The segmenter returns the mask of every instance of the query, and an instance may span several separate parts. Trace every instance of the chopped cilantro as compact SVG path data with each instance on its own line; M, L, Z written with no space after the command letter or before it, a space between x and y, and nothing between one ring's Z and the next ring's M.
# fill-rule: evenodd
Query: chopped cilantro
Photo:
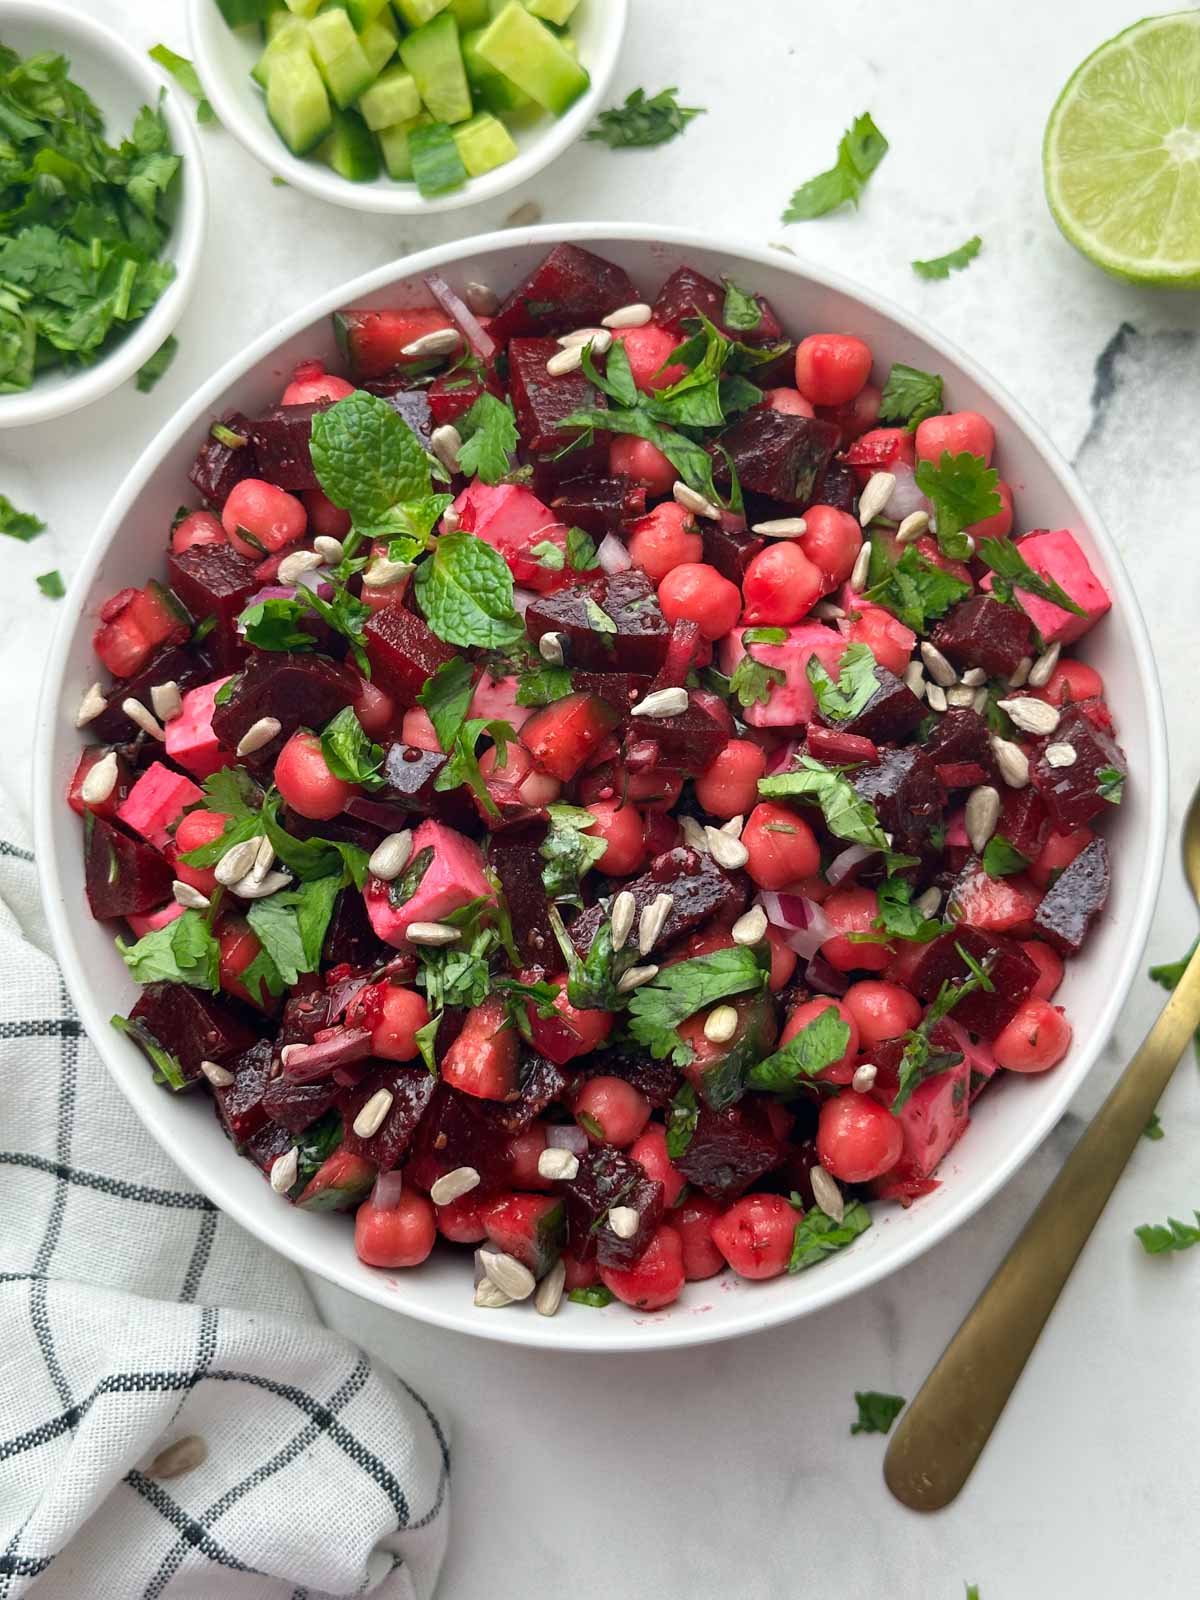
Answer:
M911 430L928 417L941 413L943 406L943 381L942 376L928 373L901 363L893 363L881 395L879 413L879 421L906 425Z
M568 1293L567 1298L571 1302L596 1308L603 1308L611 1304L615 1297L612 1291L602 1284L593 1284L588 1286L574 1289Z
M809 1080L844 1057L850 1041L850 1026L840 1015L833 1000L778 1051L751 1067L746 1081L749 1088L776 1093L788 1093L804 1080Z
M156 1069L154 1081L166 1084L175 1092L187 1089L187 1081L181 1064L176 1056L159 1044L140 1019L128 1018L117 1014L110 1017L110 1025L133 1040L143 1051Z
M868 112L858 116L840 139L834 166L811 179L794 192L782 216L783 223L803 221L820 217L851 201L857 208L862 191L887 152L888 143Z
M1165 1136L1165 1131L1162 1126L1157 1111L1150 1116L1143 1130L1143 1137L1153 1142L1161 1141Z
M747 628L742 632L742 643L746 646L757 643L771 645L779 645L787 642L788 631L785 627L767 626L756 626Z
M607 845L605 839L585 831L595 825L596 817L587 809L566 804L554 803L546 807L551 825L538 851L544 864L542 868L542 880L547 895L553 900L579 902L580 884L584 874L604 856Z
M905 1035L905 1047L898 1071L898 1089L889 1109L896 1115L921 1083L960 1064L963 1058L961 1052L950 1050L932 1050L930 1036L936 1024L951 1012L961 999L980 988L990 992L994 986L988 974L987 963L981 966L959 943L955 949L971 970L970 976L958 982L944 981L918 1027Z
M806 674L814 692L820 713L827 722L848 722L859 716L879 690L876 659L869 645L857 641L848 645L841 659L836 683L815 653L808 658Z
M149 57L171 74L180 87L197 101L196 119L199 124L207 124L216 120L214 110L205 96L198 74L191 60L178 54L161 42L148 51Z
M517 704L523 706L545 706L572 694L572 683L569 670L565 667L541 663L518 672Z
M443 664L425 682L416 699L429 715L442 750L450 751L465 720L474 689L474 670L468 657L457 655Z
M913 544L905 545L899 560L885 570L885 574L868 589L865 598L889 611L899 620L919 634L926 633L930 622L938 618L971 592L969 584L926 559Z
M689 122L697 116L705 113L705 108L680 106L676 98L677 89L671 85L650 98L643 88L635 88L626 98L623 105L600 111L595 125L585 136L586 140L606 143L611 149L656 147L670 141L683 132Z
M508 471L519 441L514 414L510 403L484 391L456 425L463 441L459 454L459 468L467 476L477 475L485 484L494 485L500 483Z
M1113 766L1105 766L1097 771L1098 795L1109 804L1120 805L1122 801L1125 775Z
M739 660L729 681L729 692L735 695L743 709L757 703L768 703L773 686L786 682L786 675L782 669L762 663L747 653Z
M939 257L922 260L918 259L911 262L914 272L926 281L947 279L952 272L964 270L979 253L982 247L982 238L976 234L960 246Z
M434 783L434 789L442 793L464 785L470 788L488 813L498 817L499 812L480 769L476 748L480 737L485 735L492 739L496 748L496 769L501 770L507 765L507 743L516 738L515 730L506 721L481 717L468 720L462 724L448 753L446 764L438 773Z
M284 985L295 985L301 973L318 971L326 931L341 884L340 875L332 874L304 881L251 904L247 909L246 916L263 949L273 962Z
M116 946L135 980L142 985L163 981L181 983L213 993L219 990L220 948L204 917L197 911L189 909L164 926L145 935L131 946L118 936Z
M598 565L595 541L585 530L573 526L567 529L566 544L566 562L575 571L589 571Z
M917 486L932 504L936 517L938 547L945 556L958 560L967 559L971 552L965 529L1000 512L1003 505L996 488L999 478L998 470L987 466L984 458L965 451L956 455L944 450L937 465L925 459L918 463L915 476ZM984 540L985 544L1002 542Z
M940 921L927 917L912 904L912 885L902 877L890 876L880 885L877 894L878 914L873 925L880 929L886 940L896 938L918 943L928 943L946 929ZM862 935L851 935L851 939L861 939Z
M787 1271L793 1274L811 1267L851 1243L871 1226L871 1216L867 1207L861 1201L853 1200L846 1204L842 1221L837 1223L817 1206L809 1209L797 1224Z
M1180 981L1200 941L1193 943L1187 954L1178 961L1151 966L1148 973L1149 978L1169 991L1173 991ZM1197 1062L1200 1063L1200 1027L1194 1035L1194 1046Z
M760 326L763 319L762 307L755 295L741 288L731 278L724 278L725 295L722 313L722 323L732 332L751 332Z
M65 585L60 573L56 569L37 576L35 580L41 593L48 598L59 599L65 595Z
M140 368L136 376L136 388L139 393L149 393L168 369L178 351L178 340L174 334L169 334L165 340Z
M860 796L846 777L808 755L800 755L799 769L759 779L759 794L765 799L797 799L820 806L828 829L836 837L889 852L888 841L872 804Z
M1200 1242L1200 1212L1195 1212L1196 1225L1186 1224L1174 1218L1168 1218L1166 1225L1143 1224L1133 1230L1146 1253L1151 1255L1186 1250Z
M996 833L987 842L981 859L983 867L988 876L995 878L1011 875L1024 871L1029 865L1029 859L1014 847L1002 834Z
M21 542L29 542L46 530L46 523L31 513L19 511L6 496L0 493L0 534L14 538ZM2 349L3 330L0 322L0 349Z
M321 748L326 764L333 775L345 782L371 789L383 788L385 781L380 771L385 756L382 747L372 742L363 729L352 706L346 706L327 724L321 735Z
M675 1161L686 1152L695 1133L699 1117L699 1107L695 1089L691 1083L685 1083L675 1095L668 1108L666 1122L666 1148L668 1157Z
M979 559L994 573L992 592L996 599L1012 602L1014 589L1019 589L1081 617L1088 615L1061 587L1054 579L1032 569L1021 555L1019 547L1010 538L981 540L977 552Z
M906 1401L903 1397L872 1391L855 1392L854 1396L858 1411L858 1418L850 1427L851 1434L870 1433L887 1434Z
M679 1064L686 1064L691 1052L677 1033L677 1025L702 1009L732 996L764 988L767 976L760 957L754 950L737 945L662 968L655 978L635 989L629 997L628 1027L635 1040L647 1046L655 1060L670 1056Z

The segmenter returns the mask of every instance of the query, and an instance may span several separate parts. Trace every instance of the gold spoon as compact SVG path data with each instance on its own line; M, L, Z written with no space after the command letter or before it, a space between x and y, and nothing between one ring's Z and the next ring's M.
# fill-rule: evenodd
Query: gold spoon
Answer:
M948 1505L963 1488L1007 1402L1074 1265L1103 1210L1200 1019L1200 952L1197 948L1159 1018L1067 1160L1037 1209L899 1422L884 1459L884 1478L894 1497L913 1510L934 1511ZM1183 831L1184 867L1194 894L1200 901L1200 788L1190 804Z

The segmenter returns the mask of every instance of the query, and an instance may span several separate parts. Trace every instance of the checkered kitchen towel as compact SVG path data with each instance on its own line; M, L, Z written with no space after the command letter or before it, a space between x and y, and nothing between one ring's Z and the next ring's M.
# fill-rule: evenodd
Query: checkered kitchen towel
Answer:
M416 1393L316 1322L298 1275L187 1186L120 1097L74 1015L46 940L30 852L8 823L0 837L0 1600L31 1594L41 1600L299 1600L367 1594L387 1600L426 1600L434 1587L446 1540L449 1457L440 1422Z

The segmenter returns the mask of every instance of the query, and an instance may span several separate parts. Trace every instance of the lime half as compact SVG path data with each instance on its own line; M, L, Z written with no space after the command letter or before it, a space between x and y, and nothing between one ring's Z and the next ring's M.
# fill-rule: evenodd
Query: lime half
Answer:
M1080 65L1061 93L1048 121L1043 148L1044 181L1050 209L1065 237L1100 268L1129 281L1163 286L1200 287L1200 10L1141 20L1101 46Z

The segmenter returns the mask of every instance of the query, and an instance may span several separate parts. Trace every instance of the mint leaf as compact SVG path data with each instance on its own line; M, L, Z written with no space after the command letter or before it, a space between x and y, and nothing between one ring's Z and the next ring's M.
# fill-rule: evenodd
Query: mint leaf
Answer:
M819 710L825 721L844 722L852 720L862 712L880 689L876 674L877 663L871 648L863 643L851 643L847 647L839 665L839 676L836 684L827 670L815 654L810 656L806 666L806 674L813 688Z
M899 620L919 634L927 632L929 622L942 616L953 605L970 594L971 586L953 574L944 570L921 555L913 544L905 546L898 561L885 568L883 576L874 581L865 598L889 611ZM875 544L872 549L882 549L882 544Z
M628 1025L633 1038L648 1047L656 1060L687 1050L676 1031L677 1025L706 1006L735 995L764 988L768 976L754 950L738 946L663 967L655 978L634 990L629 998Z
M842 1059L850 1043L850 1026L841 1017L833 1001L796 1035L773 1054L751 1068L746 1081L749 1088L770 1092L786 1093L794 1089L798 1083L814 1078L818 1073Z
M582 371L593 385L623 408L634 408L639 402L639 392L633 377L628 355L622 342L618 340L609 347L603 369L596 368L591 342L584 346L581 353Z
M138 371L136 377L136 388L139 393L149 393L169 367L178 350L178 339L171 333Z
M286 986L294 986L301 974L318 971L326 931L341 884L340 874L308 880L291 889L283 889L264 899L251 903L244 914Z
M550 828L539 849L539 855L545 864L542 868L542 880L547 896L556 901L579 901L581 879L604 855L607 845L604 839L585 831L595 825L596 817L584 808L554 802L546 807L550 820Z
M1166 1226L1144 1224L1133 1230L1146 1253L1151 1255L1186 1250L1200 1242L1200 1227L1181 1222L1174 1218L1168 1218ZM1200 1212L1195 1212L1196 1223L1200 1225Z
M51 599L61 599L66 593L65 585L60 573L56 569L36 576L35 581L42 594Z
M796 799L820 805L827 829L838 838L889 852L888 841L872 805L858 794L847 778L806 754L799 757L800 769L760 779L758 786L761 797L769 799Z
M995 575L992 591L996 598L1010 602L1015 588L1055 605L1077 616L1086 617L1088 613L1072 599L1055 580L1032 569L1020 553L1019 547L1010 539L984 538L979 544L977 556Z
M807 182L794 192L782 216L784 224L818 218L851 201L857 208L862 191L887 152L888 143L868 112L858 116L839 142L835 165Z
M519 672L516 699L517 705L538 707L550 704L567 696L573 692L571 676L568 668L543 664Z
M1097 771L1098 795L1109 804L1118 805L1122 803L1125 774L1115 767L1105 766Z
M786 683L786 675L782 669L762 663L747 652L738 662L729 681L729 692L736 696L743 710L756 703L768 703L773 686Z
M982 246L981 236L975 235L960 246L939 257L923 260L913 260L910 265L918 276L928 281L948 279L952 271L960 271L966 268L979 253Z
M676 100L677 89L673 85L648 98L645 89L635 88L625 99L623 105L600 111L595 125L585 136L586 140L606 143L611 149L655 147L670 141L682 133L691 120L704 113L704 108L680 106Z
M471 789L489 814L498 816L499 812L480 770L476 749L479 738L486 733L495 742L497 753L496 768L499 772L506 766L507 743L516 739L515 729L506 721L478 717L462 724L448 753L448 759L435 778L434 787L440 793L465 785Z
M715 486L712 459L703 446L659 422L647 403L640 404L627 411L615 410L583 409L570 413L560 424L561 429L578 428L587 430L584 439L594 430L643 437L661 450L685 482L698 493L716 504L740 505L740 493L735 474L729 501L723 501Z
M220 948L205 919L199 912L189 909L163 927L147 934L131 946L118 936L116 946L136 982L144 986L159 980L186 984L216 994L219 989Z
M900 363L893 363L881 394L879 414L879 421L907 425L911 431L925 418L941 413L943 409L943 378Z
M987 842L981 860L985 871L992 879L1023 872L1029 864L1028 859L1019 851L1001 834L995 833Z
M518 447L519 437L511 404L485 390L456 424L463 441L459 454L459 468L467 476L477 475L486 485L497 485L510 470L511 460Z
M0 494L0 534L14 538L21 542L29 542L46 530L46 523L31 513L19 511L5 495Z
M573 526L567 529L566 542L566 562L573 570L581 572L590 571L598 565L596 545L592 537L583 529Z
M247 642L258 649L271 652L290 652L315 649L315 637L300 626L300 621L307 613L307 608L299 600L276 596L252 605L241 614L238 620Z
M860 1201L852 1200L847 1203L841 1223L837 1223L818 1207L809 1209L796 1226L788 1268L789 1274L808 1269L849 1244L871 1226L870 1210Z
M937 466L925 459L918 463L915 476L917 486L933 505L937 521L937 542L943 554L953 559L968 559L972 551L963 530L1000 512L1003 505L996 489L999 478L998 470L987 466L983 458L964 451L955 456L944 450ZM985 544L1002 543L1011 547L1010 541L983 540Z
M485 648L503 648L524 636L523 624L513 607L513 582L511 572L500 553L481 539L462 531L440 536L430 556L417 566L413 580L416 599L432 631L447 643Z
M280 795L272 790L264 800L256 829L270 839L280 863L302 881L337 876L339 883L352 882L361 890L366 881L368 852L348 842L314 837L299 841L287 832L278 821Z
M904 1397L872 1391L856 1392L854 1397L858 1410L858 1419L850 1427L851 1434L868 1433L888 1434L892 1424L906 1403Z
M215 114L211 105L204 95L202 84L191 60L178 54L161 42L148 51L149 57L171 74L184 91L198 101L196 120L200 125L215 121Z
M395 504L423 500L430 492L431 461L410 426L382 398L357 390L312 418L310 448L312 464L324 493L338 507L349 511L355 522L379 521Z
M474 689L474 670L470 661L464 656L457 656L443 664L425 683L416 699L429 715L443 752L451 749L464 722Z
M741 289L731 278L724 278L725 296L722 312L722 323L732 332L751 332L759 327L763 319L762 308L755 294Z
M327 765L334 776L346 782L360 785L368 789L377 789L384 786L385 780L379 773L385 756L382 747L372 742L363 729L352 707L347 705L326 726L321 735L321 748Z

